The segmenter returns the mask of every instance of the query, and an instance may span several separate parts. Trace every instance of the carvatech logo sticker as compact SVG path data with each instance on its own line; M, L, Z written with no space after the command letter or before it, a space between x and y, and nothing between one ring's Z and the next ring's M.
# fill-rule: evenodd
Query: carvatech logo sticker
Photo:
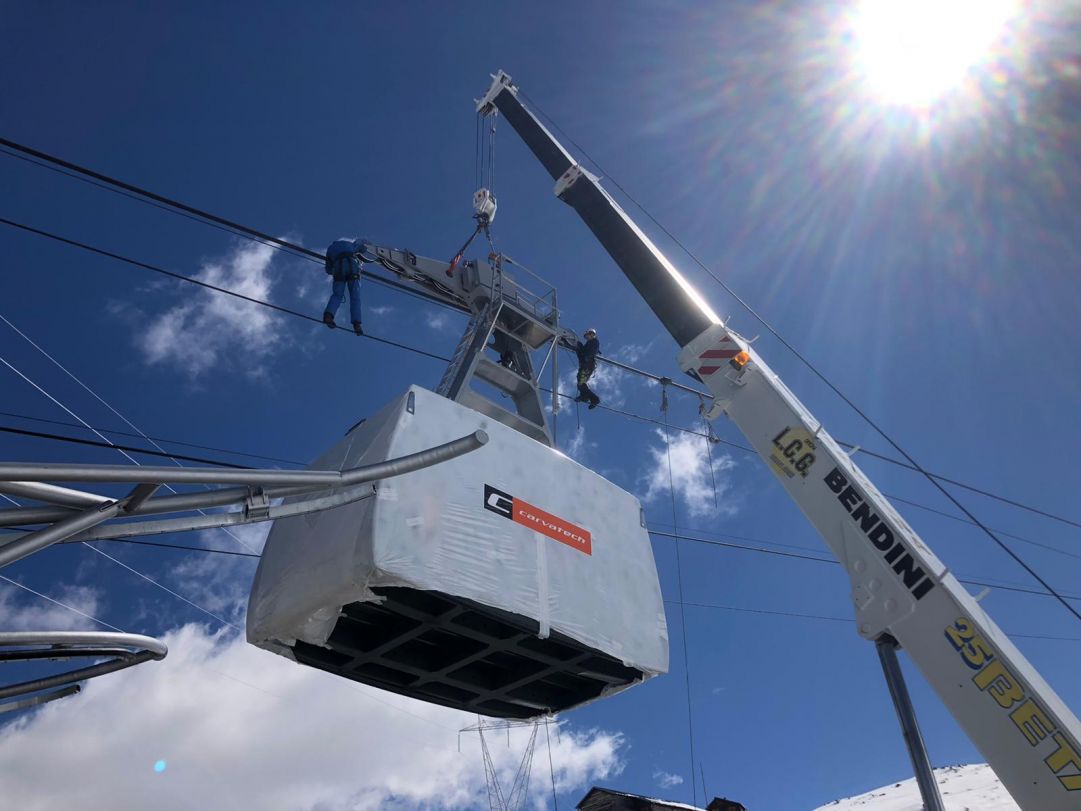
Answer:
M485 484L484 493L484 508L588 555L592 553L591 532L557 517L507 493Z

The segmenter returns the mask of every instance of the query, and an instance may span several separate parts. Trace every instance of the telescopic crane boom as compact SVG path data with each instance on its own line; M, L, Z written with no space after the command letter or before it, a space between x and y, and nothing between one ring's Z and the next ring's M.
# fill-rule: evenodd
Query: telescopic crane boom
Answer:
M480 114L502 113L555 180L555 194L574 208L681 347L679 367L706 385L714 399L705 416L713 420L723 412L734 422L820 534L849 575L859 634L870 641L895 640L904 648L1021 807L1029 811L1076 811L1081 808L1081 723L974 599L743 337L729 328L601 185L598 178L586 171L521 102L509 76L500 71L476 107Z

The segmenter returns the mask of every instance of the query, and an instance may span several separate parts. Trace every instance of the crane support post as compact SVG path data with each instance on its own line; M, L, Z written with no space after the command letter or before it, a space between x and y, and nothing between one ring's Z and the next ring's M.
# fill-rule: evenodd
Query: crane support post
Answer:
M719 324L721 320L700 295L601 185L598 178L582 168L535 116L518 100L517 89L502 70L494 77L492 87L478 103L479 112L499 110L556 182L554 193L576 211L678 343L683 346L712 324Z
M494 108L503 113L557 181L556 194L573 206L681 346L680 368L705 384L714 401L703 413L711 420L724 413L734 422L817 530L848 573L859 633L871 642L890 635L903 647L1020 806L1027 811L1078 811L1081 807L1081 723L1024 656L743 337L729 329L594 178L583 170L520 102L508 76L499 74L477 110Z

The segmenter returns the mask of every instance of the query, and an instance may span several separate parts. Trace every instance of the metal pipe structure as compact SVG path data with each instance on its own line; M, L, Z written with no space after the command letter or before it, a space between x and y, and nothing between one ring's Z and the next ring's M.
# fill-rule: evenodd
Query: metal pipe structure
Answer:
M96 506L113 500L107 497L55 485L37 482L0 481L0 492L8 494L68 507L87 507Z
M22 508L0 511L0 526L43 523L52 525L28 533L0 547L0 568L56 543L155 534L259 522L337 507L365 496L370 490L359 485L404 474L449 460L482 447L488 440L487 434L480 430L447 443L396 459L342 471L306 471L298 472L261 470L223 471L219 469L74 465L0 464L0 479L32 480L26 485L34 490L34 480L49 477L75 481L139 482L128 497L78 512L63 508ZM243 503L244 511L97 527L114 518L195 510ZM239 476L249 486L153 498L148 497L163 480L208 484L237 482ZM314 497L289 504L270 504L275 499L307 493ZM290 485L253 493L262 482L279 482ZM186 474L197 474L199 478L189 478Z
M347 486L403 474L447 460L479 448L488 441L487 435L479 430L473 434L433 448L403 457L345 471L289 471L258 469L224 470L217 468L190 468L159 466L104 465L35 463L0 463L0 480L42 482L61 480L106 483L163 483L269 485L309 485L326 487Z
M233 487L193 493L178 493L151 499L140 506L125 511L125 516L138 516L190 511L225 506L244 502L251 493L251 488ZM29 525L55 522L73 513L70 509L55 507L38 507L34 506L0 510L0 527ZM266 497L273 499L299 495L325 489L321 484L289 487L267 488L262 491Z
M123 508L123 501L114 501L84 511L75 513L45 528L28 533L0 547L0 567L6 566L65 539L117 516Z
M151 521L115 523L91 528L65 539L62 543L72 543L91 540L114 539L165 534L174 532L211 529L273 520L317 512L345 505L369 496L375 492L372 485L358 485L323 497L315 494L312 498L276 505L267 503L255 510L247 506L242 510L196 516L156 519ZM262 498L267 502L275 498L265 493Z
M161 660L168 654L167 646L158 640L143 635L108 632L0 632L0 661L27 661L31 660L111 657L107 661L59 674L29 680L0 688L0 700L12 698L55 688L61 688L51 693L22 700L0 703L0 712L17 710L65 697L78 692L77 682L114 672L150 660ZM2 650L5 648L18 648L18 650Z

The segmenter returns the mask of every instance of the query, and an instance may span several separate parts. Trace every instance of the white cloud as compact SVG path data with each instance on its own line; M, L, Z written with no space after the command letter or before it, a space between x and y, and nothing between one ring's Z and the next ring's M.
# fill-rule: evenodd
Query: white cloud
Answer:
M486 804L484 768L477 736L464 735L458 752L458 730L475 722L476 716L384 693L295 663L251 646L233 633L211 633L200 625L187 625L164 635L170 650L168 658L88 682L80 695L46 706L0 729L0 790L6 807L92 811L117 808L117 786L123 786L123 807L167 810L198 808L257 808L263 811L476 808ZM550 730L557 789L570 793L620 772L622 736L598 730L573 730L566 724ZM510 786L531 729L512 728L509 749L503 731L489 748L504 785ZM550 778L535 771L531 786L534 807L543 807L551 791ZM544 729L539 730L534 770L548 767ZM165 770L156 774L154 764L164 760Z
M331 294L330 277L323 273L316 275L310 272L304 272L308 268L302 268L294 290L296 298L313 308L325 306Z
M197 533L197 538L204 547L210 547L223 545L235 551L242 549L255 553L261 553L272 526L272 521L261 522L201 531ZM272 504L280 504L282 499L272 500Z
M577 461L582 462L587 445L592 443L587 443L585 429L584 427L579 427L573 434L571 439L565 446L565 450L566 454Z
M430 312L425 314L426 325L433 331L447 333L455 331L455 324L449 313L444 311Z
M392 314L395 312L395 307L388 305L380 305L369 308L369 312L374 315L380 317Z
M612 356L616 359L632 365L635 364L645 356L653 348L654 340L646 344L628 344L622 345L618 351Z
M258 376L266 372L265 364L270 354L277 349L282 339L281 319L269 309L217 292L201 289L189 293L183 302L156 316L152 316L139 333L138 344L148 362L154 364L173 363L194 379L220 366L243 368L246 373ZM270 246L259 243L238 244L222 261L205 263L195 277L202 282L229 289L256 299L269 300L273 284L269 270L275 251ZM234 365L233 358L240 358Z
M242 624L252 576L255 570L254 559L233 556L203 555L192 554L183 558L170 570L168 586L212 614L238 625Z
M7 583L0 583L0 628L6 631L34 631L105 630L98 624L62 606L45 600ZM88 587L72 585L51 589L48 596L89 616L96 616L100 605L100 595L96 590Z
M684 780L682 776L658 769L653 772L653 778L660 787L666 789L682 784Z
M735 505L725 499L732 486L731 478L726 473L736 467L736 461L729 455L720 453L714 448L712 452L712 473L704 437L673 430L671 434L671 483L676 494L693 518L722 513L732 514L736 511ZM656 433L661 445L649 447L650 465L644 477L646 488L643 500L652 501L661 496L668 497L670 490L669 456L665 444L665 431L657 428ZM716 482L716 504L714 496L714 482Z
M181 558L169 573L168 585L189 600L207 611L236 625L242 625L256 561L248 557L200 554ZM239 552L261 553L271 527L270 521L197 532L196 537L199 546Z

